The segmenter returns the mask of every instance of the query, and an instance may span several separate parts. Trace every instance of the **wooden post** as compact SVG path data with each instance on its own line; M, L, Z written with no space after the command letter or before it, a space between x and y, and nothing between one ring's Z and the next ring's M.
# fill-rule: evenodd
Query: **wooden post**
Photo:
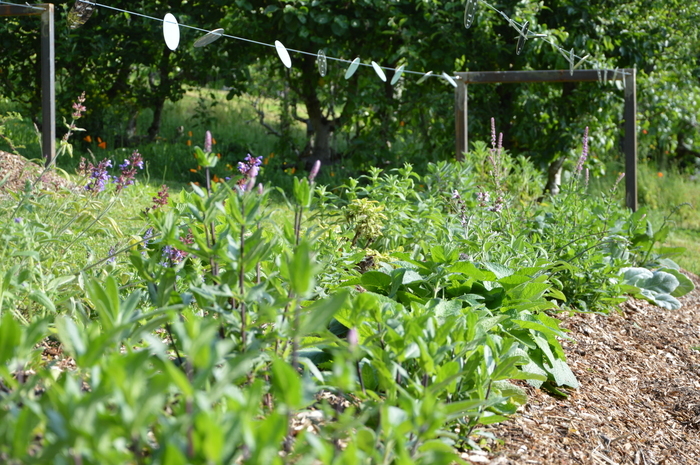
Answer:
M636 116L636 69L626 69L625 78L624 120L625 136L624 142L625 168L626 204L632 211L637 211L638 207L637 180L637 139Z
M45 165L48 166L53 162L56 153L55 100L55 58L54 35L54 4L44 4L45 11L41 14L41 64L42 86L42 149L45 160Z
M636 121L636 69L610 70L543 70L468 72L457 73L458 79L458 87L455 92L456 146L456 159L462 159L462 154L466 149L468 143L467 126L468 117L467 94L466 89L468 84L487 83L565 82L592 82L599 81L602 73L607 81L623 81L625 89L624 120L625 137L624 142L625 164L626 205L635 212L638 208L637 197L637 144ZM463 86L464 92L459 92Z
M54 39L55 35L54 20L54 4L48 4L6 5L0 5L0 16L24 16L31 15L36 16L41 15L41 68L42 90L42 155L44 156L46 165L50 164L55 157L56 137L55 120L55 56Z
M464 158L464 153L468 151L468 100L467 87L464 82L460 80L457 82L458 86L455 90L455 115L456 137L456 146L455 159L461 162Z

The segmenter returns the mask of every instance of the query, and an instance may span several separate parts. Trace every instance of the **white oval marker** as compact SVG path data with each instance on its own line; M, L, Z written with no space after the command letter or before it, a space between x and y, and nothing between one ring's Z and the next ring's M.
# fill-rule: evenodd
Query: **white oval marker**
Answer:
M458 86L454 79L450 76L444 72L443 71L442 76L443 78L454 87L458 87Z
M478 1L476 0L467 0L465 4L464 20L464 24L465 28L469 29L474 19L477 7Z
M372 61L371 60L371 64L374 69L376 73L383 82L386 82L387 79L385 74L383 70L376 62Z
M394 74L390 83L391 85L395 85L398 81L402 75L405 67L405 65L401 65L395 69Z
M276 40L275 43L275 47L279 57L283 63L287 68L291 68L292 64L290 56L286 48L280 41Z
M423 75L417 82L417 84L420 84L425 81L428 77L432 75L434 73L431 71L429 71Z
M224 30L223 28L219 28L209 32L205 35L196 40L193 47L203 47L210 44L215 41L222 37Z
M327 72L327 61L325 53L322 49L318 51L317 58L317 64L318 70L321 76L324 78Z
M171 13L167 13L164 17L163 24L163 35L167 46L170 50L175 51L179 45L180 37L179 25L175 17Z
M358 57L352 61L345 74L345 79L348 79L354 75L358 68L360 63L360 58Z

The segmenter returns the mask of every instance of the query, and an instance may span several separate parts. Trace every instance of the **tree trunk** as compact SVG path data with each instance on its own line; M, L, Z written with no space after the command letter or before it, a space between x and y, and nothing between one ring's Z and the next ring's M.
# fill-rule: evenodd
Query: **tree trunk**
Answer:
M169 48L165 47L159 66L160 81L158 85L154 85L154 80L150 80L153 92L152 102L151 107L154 112L153 120L148 130L148 137L151 142L155 141L159 133L161 127L163 110L166 99L172 83L169 77L170 65L169 58L172 52Z

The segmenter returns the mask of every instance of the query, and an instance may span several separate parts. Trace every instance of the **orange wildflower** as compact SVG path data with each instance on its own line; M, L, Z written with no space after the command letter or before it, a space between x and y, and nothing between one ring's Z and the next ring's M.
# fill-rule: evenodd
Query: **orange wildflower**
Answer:
M665 175L661 172L658 172L657 175L658 177L662 177Z
M217 153L217 158L221 159L222 156L221 153Z
M192 145L192 141L188 139L186 142L187 147L188 146L191 146Z
M220 178L215 174L214 173L212 180L215 184L216 183L220 182Z
M193 135L192 131L188 131L188 137L192 137Z
M193 168L189 169L190 172L197 173L197 170Z
M89 143L93 142L92 141L92 139L90 135L88 135L83 138L83 140L84 140Z
M216 140L217 139L212 138L212 145L215 145L217 143Z

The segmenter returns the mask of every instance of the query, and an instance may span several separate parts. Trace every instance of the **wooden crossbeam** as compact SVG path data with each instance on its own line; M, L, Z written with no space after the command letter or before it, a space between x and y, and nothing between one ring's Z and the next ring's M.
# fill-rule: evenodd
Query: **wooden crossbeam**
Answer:
M636 119L636 69L628 68L614 70L534 70L512 71L485 71L456 73L457 78L457 86L455 95L456 158L461 160L468 149L468 84L525 83L541 82L545 83L568 82L624 81L624 110L623 114L625 135L624 142L626 184L626 205L635 212L638 208L637 191L637 142Z

